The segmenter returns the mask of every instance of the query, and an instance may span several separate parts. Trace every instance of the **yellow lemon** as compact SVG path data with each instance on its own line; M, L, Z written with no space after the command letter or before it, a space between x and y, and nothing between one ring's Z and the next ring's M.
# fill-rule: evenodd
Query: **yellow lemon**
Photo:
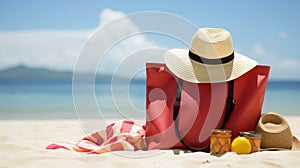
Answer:
M251 145L248 139L247 138L238 136L239 137L237 137L232 141L231 146L231 151L236 152L238 154L249 154L251 151Z

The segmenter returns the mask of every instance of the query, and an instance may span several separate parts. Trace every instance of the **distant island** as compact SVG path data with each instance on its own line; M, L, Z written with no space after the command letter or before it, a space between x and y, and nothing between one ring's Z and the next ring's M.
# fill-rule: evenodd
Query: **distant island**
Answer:
M62 72L51 70L44 68L32 68L22 65L19 66L11 67L4 70L0 71L0 79L38 79L57 80L71 80L72 78L72 72L70 71L62 71Z
M44 68L33 68L22 65L19 66L11 67L0 71L0 80L72 80L73 72L71 71L61 71L51 70ZM97 74L96 76L96 80L109 81L111 81L112 77L111 75L101 75ZM128 80L127 78L121 77L115 77L115 79L123 81L124 80ZM139 82L143 82L146 80L141 78L139 79L135 79L133 80ZM80 74L81 76L92 75L94 74Z
M19 66L12 67L2 70L0 70L0 80L69 80L71 81L73 76L73 72L71 71L64 71L52 70L45 68L36 68L28 67L23 65L19 65ZM300 83L300 81L298 80L287 80L273 79L269 79L269 83L275 84L288 83L297 84L298 87ZM112 75L106 74L108 75L102 74L97 74L95 77L96 81L108 81L108 82L112 80ZM120 76L114 76L114 79L120 81L120 82L124 81L128 81L128 78ZM131 81L135 82L139 82L145 83L145 79L143 78L135 78ZM83 79L87 76L91 77L91 74L94 78L94 74L82 73L83 74L78 74L83 77Z

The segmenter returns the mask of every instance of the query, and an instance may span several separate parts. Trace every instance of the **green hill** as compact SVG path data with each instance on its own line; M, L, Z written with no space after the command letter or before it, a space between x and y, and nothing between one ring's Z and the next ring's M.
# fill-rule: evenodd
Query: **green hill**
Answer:
M59 71L51 70L44 68L33 68L21 65L19 66L11 67L4 70L0 71L0 80L72 80L73 72L71 71ZM112 77L111 75L97 75L96 78L97 81L111 81ZM84 74L77 74L79 75L77 79L81 79L81 77L84 81L88 77L94 76L94 74L82 73ZM117 80L121 82L128 80L128 78L120 77L115 77L115 80ZM145 82L145 79L134 79L135 82Z
M68 71L56 71L50 70L43 68L32 68L28 67L21 65L23 66L19 66L13 67L0 71L0 79L31 79L58 80L71 80L72 78L72 72Z

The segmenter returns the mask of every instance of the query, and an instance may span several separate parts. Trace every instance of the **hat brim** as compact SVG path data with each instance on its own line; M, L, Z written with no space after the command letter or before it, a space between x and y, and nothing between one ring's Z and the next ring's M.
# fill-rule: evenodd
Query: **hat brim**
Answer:
M181 49L172 49L165 52L164 58L166 65L174 75L186 81L194 83L213 83L224 82L236 79L252 69L257 65L257 62L239 53L235 52L234 55L235 55L234 60L228 63L215 65L209 65L197 62L190 59L188 54L189 50Z
M293 136L292 141L292 147L291 149L281 148L260 148L260 151L276 151L291 150L293 151L300 150L300 141L296 138L298 137Z

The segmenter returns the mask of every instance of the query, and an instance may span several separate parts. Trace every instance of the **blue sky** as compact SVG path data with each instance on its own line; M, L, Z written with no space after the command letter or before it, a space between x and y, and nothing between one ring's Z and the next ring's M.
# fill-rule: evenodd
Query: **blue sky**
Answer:
M270 0L262 1L240 1L236 0L218 1L214 2L210 1L173 1L169 0L163 1L154 0L150 1L129 1L71 0L0 0L0 69L21 64L36 67L46 67L52 69L65 70L69 70L73 68L80 50L90 34L101 25L106 24L115 18L136 12L151 11L155 11L168 12L182 17L190 21L199 27L221 27L230 31L233 37L235 49L240 52L256 60L261 64L267 64L272 66L271 79L287 79L300 80L300 49L298 40L300 39L300 24L299 17L300 1L274 1ZM162 45L154 40L158 38L143 37L143 43L155 46ZM166 46L172 48L172 42Z

